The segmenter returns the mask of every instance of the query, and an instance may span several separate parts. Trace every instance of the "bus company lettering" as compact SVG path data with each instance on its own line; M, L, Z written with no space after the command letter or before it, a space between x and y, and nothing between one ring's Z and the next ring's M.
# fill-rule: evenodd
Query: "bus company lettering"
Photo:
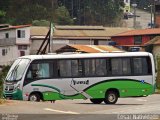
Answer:
M89 80L83 81L77 81L73 80L73 85L80 84L84 84L89 85Z

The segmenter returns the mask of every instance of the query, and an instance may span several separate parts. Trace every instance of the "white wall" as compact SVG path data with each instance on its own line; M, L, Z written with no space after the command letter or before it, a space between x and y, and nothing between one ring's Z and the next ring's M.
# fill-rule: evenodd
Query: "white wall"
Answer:
M19 57L20 57L20 51L24 51L25 53L25 55L29 55L30 52L28 47L27 50L18 50L18 46L14 45L15 46L6 46L2 47L1 45L0 50L0 65L10 65L13 61ZM3 57L2 52L3 48L4 49L7 51L5 55Z
M68 44L74 44L77 45L75 44L84 45L94 45L94 40L53 40L53 51L55 51L60 48ZM43 41L44 40L32 40L30 50L30 54L36 54L38 50L39 49L41 44ZM99 45L107 45L108 44L108 40L98 40Z
M0 31L0 42L1 40L0 45L0 65L8 65L12 63L13 61L19 57L20 57L20 51L24 51L26 56L27 55L31 54L30 53L30 46L29 48L30 40L30 27L24 27L26 28L11 29ZM17 31L19 30L25 30L25 38L18 38L17 35ZM27 45L27 49L25 50L21 49L21 50L18 49L18 45ZM6 39L5 33L9 33L9 38ZM2 55L2 50L4 49L6 50L5 55ZM13 41L12 44L10 43L9 42L9 41Z
M0 47L0 65L10 65L18 56L17 51L17 47L15 46L7 46L3 47ZM2 49L6 49L7 51L6 55L4 57L2 54Z
M30 43L29 39L30 41L30 27L24 27L26 28L22 28L16 29L16 44L29 44ZM18 30L25 30L25 38L18 38L17 33Z
M16 30L15 29L12 29L8 30L0 31L0 39L6 39L5 36L6 33L9 33L9 38L16 38Z
M69 44L74 44L87 45L93 44L93 41L91 40L71 40L70 39Z

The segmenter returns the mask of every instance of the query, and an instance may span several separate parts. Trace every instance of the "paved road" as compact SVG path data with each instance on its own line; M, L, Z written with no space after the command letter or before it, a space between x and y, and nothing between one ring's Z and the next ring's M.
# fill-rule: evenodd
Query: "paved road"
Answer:
M139 27L143 29L149 28L148 23L152 22L151 21L151 14L148 12L141 10L137 9L136 11L136 15L140 16L141 17L136 17L136 20ZM125 26L128 27L133 28L133 18L128 18L130 19L124 20L125 22Z
M5 113L12 114L20 114L21 117L26 118L32 117L33 119L34 114L42 114L37 116L40 116L36 119L50 117L53 117L53 113L55 118L57 118L56 120L65 118L66 119L74 119L78 118L83 120L85 118L91 119L92 118L96 120L97 120L97 118L105 119L106 117L110 119L110 117L115 119L117 118L117 114L160 114L160 94L155 94L147 97L131 98L120 98L117 103L118 104L112 105L107 105L103 103L101 104L96 104L98 105L93 104L88 100L68 100L56 101L55 103L45 102L41 102L37 103L25 101L10 101L6 104L0 105L0 113L3 114L7 114ZM32 114L33 115L27 115L27 117L24 117L26 116L21 114Z

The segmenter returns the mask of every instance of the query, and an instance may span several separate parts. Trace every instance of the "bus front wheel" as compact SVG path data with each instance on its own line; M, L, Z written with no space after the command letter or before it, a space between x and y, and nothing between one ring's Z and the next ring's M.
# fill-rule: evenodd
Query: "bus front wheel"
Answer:
M118 93L115 91L109 91L105 93L107 94L106 95L104 101L106 104L115 104L117 102L118 98Z
M37 93L32 93L29 97L29 101L38 102L40 102L41 98L40 100L40 95Z
M102 103L104 99L90 99L91 102L95 104L101 104Z

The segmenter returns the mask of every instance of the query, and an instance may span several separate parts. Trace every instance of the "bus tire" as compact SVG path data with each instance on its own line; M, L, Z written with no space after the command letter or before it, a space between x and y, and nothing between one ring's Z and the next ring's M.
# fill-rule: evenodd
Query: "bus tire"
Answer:
M29 101L36 102L40 102L41 98L39 94L37 93L33 93L29 95Z
M104 99L90 99L91 102L95 104L101 104L102 103Z
M117 102L118 98L118 93L115 91L107 91L105 97L104 102L107 104L115 104Z

